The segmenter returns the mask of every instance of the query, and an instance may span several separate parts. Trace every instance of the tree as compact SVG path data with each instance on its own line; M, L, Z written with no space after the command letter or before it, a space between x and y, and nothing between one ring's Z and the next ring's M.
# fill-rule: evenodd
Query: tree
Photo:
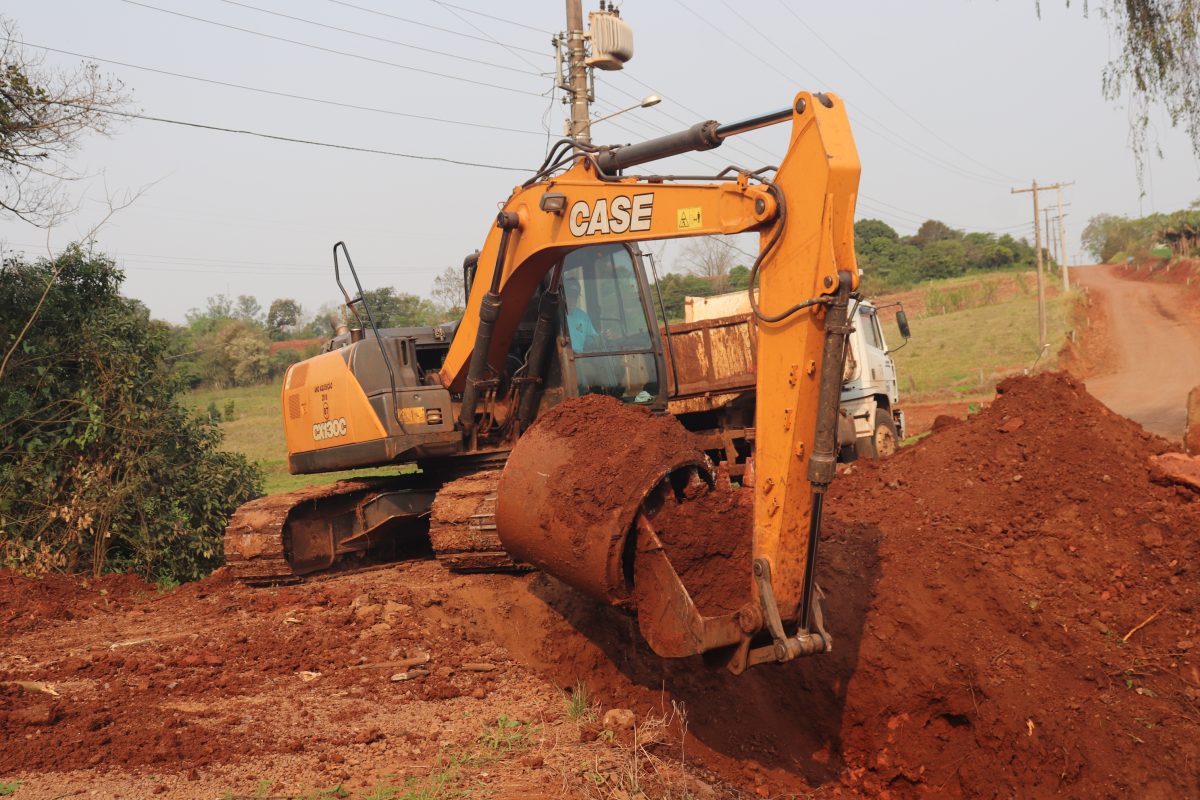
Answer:
M271 303L266 320L268 331L272 338L278 340L284 339L287 332L298 325L302 315L301 307L295 300L287 298L278 298Z
M253 296L245 295L239 295L237 299L233 315L235 319L254 325L259 325L263 324L262 308L260 303Z
M661 276L660 280L654 287L654 291L661 297L662 305L666 309L667 320L659 321L681 321L684 317L685 298L689 296L707 296L715 293L712 288L712 282L697 275L669 273ZM653 303L658 317L662 315L657 303Z
M443 316L450 318L460 318L465 308L464 285L464 278L462 269L451 266L435 277L431 294L434 301L442 312Z
M10 19L0 17L0 27L5 41L0 50L0 212L40 227L50 226L66 209L62 182L81 178L66 163L67 157L77 149L83 135L89 131L105 135L111 131L115 116L125 102L124 86L118 81L101 75L95 64L84 64L71 72L44 68L41 61L26 54L20 43L17 27Z
M407 327L431 325L438 316L438 311L431 300L413 294L397 293L393 287L383 287L364 291L364 297L376 324L381 328L388 327ZM363 326L368 325L368 320L359 306Z
M962 233L939 221L930 219L922 223L917 232L912 238L912 243L919 247L923 247L934 242L952 239L961 238Z
M1144 168L1152 107L1157 104L1165 109L1173 127L1182 124L1190 137L1195 155L1200 158L1200 0L1105 0L1101 10L1123 45L1121 54L1108 63L1103 74L1103 91L1106 99L1117 101L1128 99L1132 106L1130 141L1134 151L1140 179Z
M694 275L709 279L712 288L711 293L722 293L729 289L729 273L736 260L736 251L715 237L706 236L691 240L683 248L681 258L688 272Z
M895 241L899 241L899 234L889 225L881 220L873 219L861 219L856 222L854 227L856 240L868 241L879 238Z
M329 338L335 332L336 324L340 320L344 307L339 303L323 303L307 322L295 332L296 338Z
M728 278L729 288L730 291L746 290L749 286L750 276L750 268L742 265L737 265L730 270Z
M205 310L191 309L185 314L187 326L192 333L199 335L203 335L211 333L228 321L234 319L234 308L233 301L223 293L206 298L206 306Z
M946 239L933 242L922 250L919 265L923 279L933 279L951 277L963 274L966 270L966 248L961 241Z
M222 533L233 509L261 492L261 473L242 456L220 450L221 431L185 407L177 398L184 385L169 361L173 338L167 325L151 320L144 305L119 296L122 274L111 260L73 246L53 260L9 260L0 271L0 347L15 341L26 310L41 298L40 324L28 332L13 355L0 389L0 564L35 570L135 570L148 577L186 580L200 577L220 562Z
M200 380L209 385L219 388L250 385L262 382L269 377L271 368L270 347L263 331L252 324L242 320L227 320L216 330L195 340L199 356L197 368Z

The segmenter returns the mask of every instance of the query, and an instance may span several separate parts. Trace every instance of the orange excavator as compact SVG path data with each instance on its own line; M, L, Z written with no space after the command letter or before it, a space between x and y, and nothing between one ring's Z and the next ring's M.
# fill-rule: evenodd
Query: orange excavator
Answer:
M314 474L356 468L408 465L408 471L259 498L236 511L224 539L228 565L250 584L287 582L372 551L414 556L429 549L449 568L463 570L541 569L583 592L631 611L650 647L665 658L709 653L735 671L830 650L815 579L822 501L836 469L839 392L858 274L853 247L853 224L860 165L843 104L836 95L801 92L786 109L723 125L711 120L650 141L608 148L562 139L531 178L513 190L481 247L464 265L466 312L460 322L429 328L378 328L344 244L334 245L335 277L355 322L328 342L325 352L290 367L283 381L282 404L291 473ZM743 483L753 485L753 529L726 533L749 540L745 574L737 578L748 599L734 606L697 601L701 587L685 585L655 521L729 482L699 446L647 449L651 426L661 426L672 393L670 329L659 329L641 241L757 232L761 244L750 274L757 344L753 466ZM733 167L709 177L663 175L634 169L685 152L711 150L737 134L776 124L791 124L788 148L778 165L753 170ZM569 426L548 420L594 394L619 411L645 409L637 414L579 415ZM353 282L354 298L345 287L344 270Z

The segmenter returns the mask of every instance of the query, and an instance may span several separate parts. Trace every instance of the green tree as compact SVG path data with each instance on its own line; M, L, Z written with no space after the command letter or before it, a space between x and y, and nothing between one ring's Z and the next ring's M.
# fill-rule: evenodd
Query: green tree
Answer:
M392 287L383 287L365 291L364 296L375 322L380 328L389 327L411 327L431 325L438 319L439 312L431 300L413 294L399 293ZM363 325L368 325L366 315L359 307Z
M745 290L749 288L750 272L750 268L743 265L736 265L729 271L728 282L730 291Z
M233 301L226 294L217 294L206 299L206 306L204 310L193 308L186 312L185 317L188 329L193 334L202 335L211 333L229 321L234 319L235 310Z
M434 301L439 310L440 316L447 320L460 319L465 309L464 280L462 268L451 266L444 270L435 277L431 293Z
M940 221L931 219L922 223L917 232L911 239L911 243L922 248L936 242L961 238L963 234Z
M899 234L889 225L879 219L860 219L854 224L856 241L868 241L879 238L895 241L899 241Z
M167 324L152 321L143 305L118 294L123 277L112 261L72 246L52 261L9 260L0 271L0 345L7 347L18 340L28 309L41 298L41 314L14 351L0 386L0 530L0 563L34 570L133 569L148 577L186 580L201 576L221 561L221 536L231 510L260 493L261 473L241 456L221 451L219 429L178 402L183 383L167 361L174 340Z
M943 239L931 243L922 250L919 263L919 268L923 279L935 279L951 277L963 274L966 270L966 246L960 241L948 239Z
M272 339L279 340L285 339L290 331L299 324L302 314L301 306L294 300L289 298L278 298L271 303L266 320L268 331Z
M265 381L271 374L270 344L262 330L247 322L238 320L228 320L220 327L211 333L196 340L199 350L197 366L199 376L204 383L219 388L252 385Z
M716 293L711 282L700 276L689 274L666 273L654 287L654 291L661 294L662 304L666 309L667 320L661 320L662 312L658 307L658 303L654 301L655 311L661 322L674 322L683 320L685 298L689 296L708 296Z
M236 301L233 313L234 319L253 325L264 325L263 313L261 305L255 297L248 295L239 295Z

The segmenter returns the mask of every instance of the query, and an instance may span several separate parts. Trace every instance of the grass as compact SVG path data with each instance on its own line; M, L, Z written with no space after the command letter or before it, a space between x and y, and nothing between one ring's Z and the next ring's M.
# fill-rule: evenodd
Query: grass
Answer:
M22 781L0 781L0 797L6 797L15 795L22 785Z
M1047 339L1050 343L1050 350L1039 359L1036 295L1028 295L1001 302L910 320L914 335L907 345L894 353L902 397L910 401L919 397L968 397L988 392L998 379L1034 367L1043 368L1054 365L1056 352L1070 329L1070 309L1075 300L1073 296L1060 296L1047 301Z
M515 750L527 748L531 743L531 736L541 731L539 726L533 726L528 722L523 721L501 714L494 725L484 727L481 732L479 738L481 744L492 750L510 753Z
M260 386L197 390L186 396L186 403L203 415L212 403L224 416L219 426L225 435L224 447L228 450L241 453L261 467L265 477L264 491L268 494L335 482L342 479L388 471L381 468L347 471L313 475L290 475L287 465L287 449L284 434L280 382ZM225 418L225 410L231 400L233 404L234 415L231 420Z
M592 698L585 684L581 681L577 681L573 689L565 693L566 712L569 719L573 721L590 721L595 719L597 704Z

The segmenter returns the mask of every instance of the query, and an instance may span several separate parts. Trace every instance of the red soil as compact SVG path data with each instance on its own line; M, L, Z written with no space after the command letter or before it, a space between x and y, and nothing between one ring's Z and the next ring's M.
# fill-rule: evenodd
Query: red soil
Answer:
M106 575L96 579L81 575L65 575L50 573L31 580L9 569L0 569L0 628L9 633L30 630L49 620L64 620L83 619L99 612L109 612L129 607L133 598L155 592L155 587L133 575Z
M60 699L5 686L0 696L0 778L81 768L205 775L248 760L339 774L344 753L375 769L441 757L445 731L472 712L458 696L478 691L517 714L548 705L526 668L566 687L584 680L604 706L634 708L642 719L670 715L676 740L669 750L721 787L716 796L738 796L737 787L763 796L819 792L822 797L1200 797L1200 624L1197 620L1200 507L1196 492L1151 483L1147 461L1169 445L1103 408L1070 377L1053 373L1006 381L988 408L880 462L859 462L834 482L827 505L818 578L826 593L834 653L784 665L756 667L740 677L706 668L701 659L665 661L648 652L632 619L543 575L449 575L433 562L338 576L283 590L247 590L215 580L121 607L97 607L92 588L59 597L63 607L90 609L91 618L54 620L16 635L6 625L0 681L37 679L57 682ZM596 795L572 766L581 758L572 750L561 774L530 766L523 793ZM448 668L419 682L395 684L365 665L412 656L419 650ZM750 504L735 495L723 518L731 531ZM464 672L460 663L481 659L500 665L496 673ZM14 578L1 613L32 583ZM567 746L560 742L545 751L547 764ZM319 671L323 677L303 683L300 671ZM112 647L138 635L152 641ZM384 596L404 609L379 607ZM45 797L59 791L47 777Z

